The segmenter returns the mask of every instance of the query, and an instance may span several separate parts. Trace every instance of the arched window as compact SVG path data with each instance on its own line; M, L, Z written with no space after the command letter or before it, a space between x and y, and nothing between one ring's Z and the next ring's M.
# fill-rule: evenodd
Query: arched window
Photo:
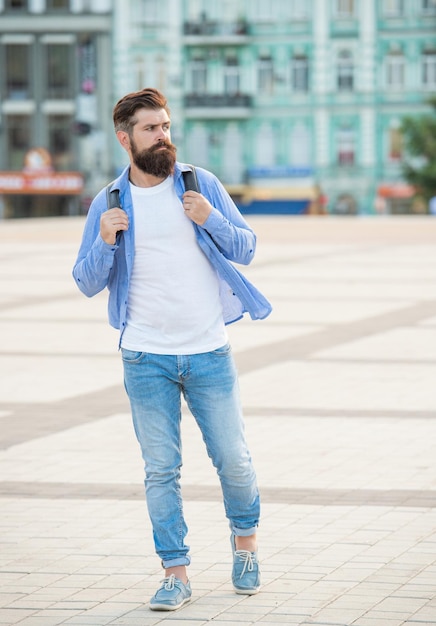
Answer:
M275 164L275 147L276 143L273 130L270 124L263 124L259 129L256 137L255 154L257 166L271 166Z
M403 137L400 126L400 122L397 120L393 120L390 124L388 131L388 157L391 162L397 162L402 160L403 154Z
M355 159L355 134L353 129L347 126L341 126L337 132L337 160L339 165L344 166L349 166L354 165Z
M303 166L310 166L311 162L311 140L310 133L304 122L298 122L294 127L290 139L290 162L294 167Z

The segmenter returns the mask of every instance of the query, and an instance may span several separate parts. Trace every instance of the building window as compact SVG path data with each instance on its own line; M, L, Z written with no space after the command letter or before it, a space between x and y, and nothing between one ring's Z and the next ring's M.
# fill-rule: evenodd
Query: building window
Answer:
M25 44L5 44L5 51L6 98L16 100L30 99L31 95L30 61L31 62L30 46Z
M191 89L192 93L197 94L203 94L207 92L207 67L206 63L204 59L195 59L190 62L191 74Z
M270 57L261 57L258 61L258 89L261 94L266 94L270 95L273 93L274 85L274 79L273 62Z
M256 21L274 22L275 23L285 20L297 19L298 20L305 20L309 19L311 11L311 0L250 0L250 7L252 18Z
M337 132L337 161L340 166L352 166L355 162L355 133L351 128L345 127L341 127Z
M387 56L386 63L386 81L387 87L394 89L403 89L405 82L405 62L404 57L402 53L398 52L399 53L392 53Z
M24 166L24 161L25 155L31 146L31 123L29 115L5 115L6 137L6 156L7 160L6 165L7 169L14 170L22 170Z
M303 2L300 0L288 0L289 3L290 17L292 19L308 20L310 13L310 9L311 9L309 0Z
M345 50L340 52L338 56L337 69L337 86L339 91L352 91L354 86L354 68L353 57L350 51Z
M354 17L355 11L355 4L354 0L335 0L335 11L336 17L343 18L350 18Z
M226 61L224 68L224 90L225 94L230 95L237 95L240 91L240 70L237 59L234 57L228 57Z
M165 20L167 11L166 6L163 6L163 0L142 0L141 5L141 17L144 22L155 25L163 22L164 18Z
M403 155L403 137L401 131L399 127L396 126L389 129L389 144L388 148L389 152L389 160L397 162L401 160Z
M67 99L72 97L73 91L72 87L73 75L71 71L71 46L64 44L46 44L47 65L46 86L46 97L52 99Z
M309 69L308 58L304 56L294 56L291 62L291 82L293 91L303 92L307 92L309 88Z
M425 15L436 15L436 0L422 0L422 13Z
M68 10L69 10L69 0L46 0L46 5L47 11Z
M79 37L76 55L78 62L78 71L80 91L83 93L91 94L95 93L97 86L97 72L96 43L94 37L84 34Z
M223 167L222 174L227 184L238 184L242 181L244 176L243 141L240 130L237 124L230 123L222 133L223 141L223 145L222 154L224 162Z
M436 90L436 50L431 52L425 52L423 56L422 63L422 82L424 89L429 90Z
M10 10L20 10L27 9L28 7L28 0L5 0L5 11Z
M277 18L277 13L278 5L277 0L254 0L252 7L253 15L254 19L258 21L275 21Z
M258 128L256 137L255 138L255 165L261 167L272 167L275 163L275 149L277 144L276 135L272 127L269 123L264 123Z
M50 115L47 120L48 124L48 149L53 161L54 168L58 171L68 171L74 167L72 145L72 135L71 130L73 123L72 117L67 115Z
M312 161L311 156L311 138L309 130L304 122L298 122L293 129L290 138L290 163L295 167L309 167Z
M383 14L388 17L398 17L403 15L404 9L404 0L383 0Z
M404 0L383 0L383 14L388 17L393 17L402 16L404 11Z

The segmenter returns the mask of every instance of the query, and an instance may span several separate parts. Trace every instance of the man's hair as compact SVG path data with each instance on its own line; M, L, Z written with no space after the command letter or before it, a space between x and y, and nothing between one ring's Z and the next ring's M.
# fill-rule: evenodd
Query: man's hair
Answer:
M161 92L154 88L146 88L136 92L130 93L126 95L118 101L113 110L113 119L115 132L122 131L126 132L130 135L133 128L137 122L135 114L138 109L148 109L159 110L164 109L169 116L170 112L168 107L167 100Z

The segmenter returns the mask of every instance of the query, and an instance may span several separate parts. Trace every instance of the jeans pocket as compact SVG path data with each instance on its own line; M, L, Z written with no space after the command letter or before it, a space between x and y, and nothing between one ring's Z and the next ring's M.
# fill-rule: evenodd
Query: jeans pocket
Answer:
M123 348L121 348L121 350L122 360L127 363L138 363L142 360L145 355L145 353L140 351L134 351Z
M232 351L230 343L228 343L224 345L211 352L211 354L218 356L224 356L224 357L228 356L231 352Z

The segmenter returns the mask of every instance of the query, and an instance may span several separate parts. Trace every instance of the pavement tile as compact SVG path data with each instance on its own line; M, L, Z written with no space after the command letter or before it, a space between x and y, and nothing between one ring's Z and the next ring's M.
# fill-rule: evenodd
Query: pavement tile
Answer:
M107 325L105 293L90 300L80 295L70 275L83 227L83 217L0 222L0 330L3 339L0 354L0 626L106 625L131 626L227 624L234 626L317 624L323 626L398 626L436 623L436 481L436 404L434 396L436 301L436 219L395 218L375 220L308 219L255 216L249 218L258 234L258 258L244 273L273 301L274 313L262 323L244 320L228 329L239 372L247 433L263 499L263 517L259 532L263 585L261 593L248 599L234 594L230 582L229 543L217 476L209 461L196 425L184 405L182 427L185 457L183 483L192 554L193 601L172 615L151 612L146 606L162 575L155 553L143 493L142 465L122 384L117 332Z

